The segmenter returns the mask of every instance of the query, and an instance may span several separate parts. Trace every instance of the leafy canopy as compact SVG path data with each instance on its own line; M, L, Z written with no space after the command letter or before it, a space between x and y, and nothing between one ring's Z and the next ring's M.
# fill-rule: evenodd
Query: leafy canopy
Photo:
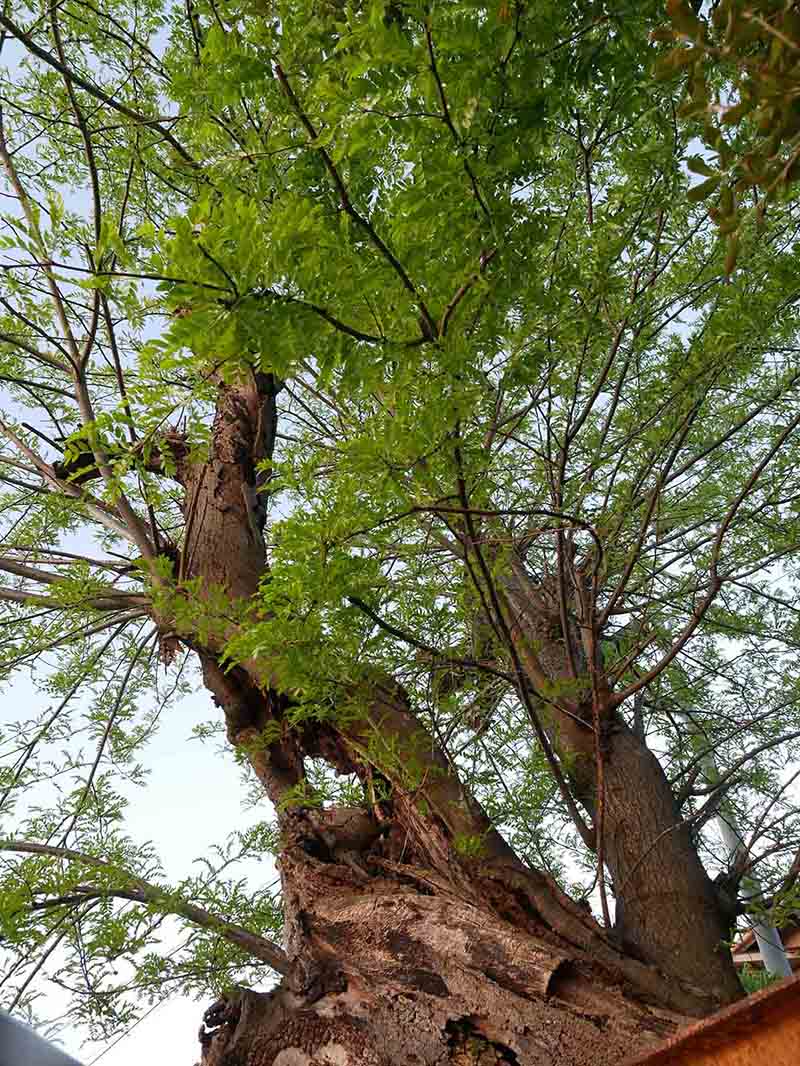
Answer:
M31 1004L48 974L72 990L77 1016L108 1036L130 1022L143 999L173 986L198 993L261 977L266 963L221 933L223 920L267 939L279 932L280 911L269 884L237 877L235 864L278 847L270 819L207 853L205 874L168 885L153 846L129 835L121 779L145 784L148 748L162 718L197 681L188 651L162 666L153 617L171 611L176 633L201 642L240 609L222 594L205 600L174 564L187 530L164 433L180 433L195 457L208 450L218 383L270 372L282 381L277 447L268 482L270 571L261 588L260 618L229 641L228 662L259 658L295 700L293 724L326 716L364 672L382 667L398 681L519 854L588 892L594 863L573 831L481 599L516 552L543 582L569 557L590 574L604 669L628 718L659 756L698 835L723 801L743 824L743 863L785 907L794 901L788 870L800 833L788 761L799 733L797 668L798 348L796 204L790 190L759 222L736 215L736 259L702 198L724 182L710 163L688 164L708 126L703 91L654 78L649 34L664 23L659 3L313 2L70 0L58 5L28 1L3 10L2 151L5 173L0 309L3 571L0 653L6 677L27 670L43 696L37 708L3 726L2 834L72 851L72 855L8 853L2 876L2 936L12 949L4 980L14 1005ZM318 765L302 802L359 796L359 787ZM475 538L489 547L490 573L474 578L458 548L469 509ZM207 915L167 951L157 938L166 913L186 920L186 900ZM720 53L692 43L691 60L728 92ZM704 830L700 843L712 871L726 866L718 837ZM543 703L572 694L567 682L538 691ZM106 862L87 893L87 855ZM195 731L214 744L220 727L214 719ZM686 44L664 64L685 67ZM717 777L703 777L712 751Z

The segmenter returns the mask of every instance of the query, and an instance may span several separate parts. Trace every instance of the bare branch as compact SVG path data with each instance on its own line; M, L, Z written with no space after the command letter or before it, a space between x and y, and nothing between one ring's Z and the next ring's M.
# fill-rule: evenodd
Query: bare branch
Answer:
M426 340L434 340L437 335L436 324L420 293L394 254L388 247L368 220L358 212L353 205L346 187L337 169L325 147L314 143L318 138L317 132L303 109L280 64L275 64L275 72L284 92L310 138L312 145L320 155L339 195L342 208L368 235L372 243L398 276L403 286L413 298L420 311L425 327Z
M193 166L197 165L195 161L183 146L163 124L165 121L174 122L175 118L170 116L166 120L156 116L147 116L127 106L108 94L95 83L67 67L58 59L35 43L34 39L7 16L4 12L0 10L0 24L33 55L63 75L70 77L73 83L86 91L92 96L106 104L114 110L139 124L156 127L167 143L188 163Z

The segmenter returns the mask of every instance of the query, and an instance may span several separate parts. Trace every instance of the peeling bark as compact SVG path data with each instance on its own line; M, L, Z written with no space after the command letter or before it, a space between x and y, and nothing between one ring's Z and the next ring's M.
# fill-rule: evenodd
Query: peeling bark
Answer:
M625 890L622 913L633 944L625 949L544 875L524 865L462 786L457 773L414 714L406 695L393 679L375 673L342 697L347 706L331 725L315 723L290 731L284 720L290 699L273 686L268 663L220 664L225 642L247 619L267 568L258 466L270 458L275 428L275 382L260 373L242 384L220 383L210 453L203 463L176 451L176 477L185 490L185 535L177 566L178 590L189 580L200 612L223 593L224 616L179 636L199 654L205 685L224 714L229 741L245 753L279 815L288 974L270 994L241 991L208 1010L201 1034L203 1066L368 1066L372 1064L610 1064L670 1032L682 1019L710 1012L727 993L716 981L694 980L701 961L709 962L709 938L699 937L696 968L670 957L646 891L657 878L662 887L674 852L662 849L652 863L642 850L665 825L674 825L662 774L621 727L609 731L608 861ZM387 785L388 798L357 809L320 810L286 805L281 800L305 780L304 758L322 758L339 771L357 774L367 786L375 775ZM577 793L591 809L593 781L592 730L577 716L550 720L553 737L573 753ZM540 636L547 617L534 611L528 630L516 626L523 650L536 644L556 658L539 665L553 678L563 666L563 651ZM693 898L691 841L669 830L691 861L670 873L688 901L679 921L704 920ZM479 841L479 855L462 853L459 840ZM636 824L633 810L652 798L649 810ZM412 763L423 770L412 783L404 767ZM388 740L384 758L375 736ZM633 804L625 787L639 792Z
M680 1017L626 998L623 982L615 983L603 969L575 952L540 924L537 933L517 928L495 914L472 893L468 895L429 883L422 892L423 874L398 864L383 876L361 874L353 867L316 861L301 848L288 847L281 861L285 892L295 918L288 938L294 969L272 993L241 992L209 1010L201 1036L203 1066L374 1066L501 1063L522 1066L617 1063L633 1051L672 1033Z
M259 498L259 476L256 465L271 457L271 447L274 442L275 395L276 389L272 375L254 374L251 382L235 385L220 382L212 432L211 453L205 462L183 460L178 466L178 478L185 490L185 534L180 576L187 578L200 577L207 589L220 588L234 601L246 601L255 592L266 567L263 533L265 515L263 499Z

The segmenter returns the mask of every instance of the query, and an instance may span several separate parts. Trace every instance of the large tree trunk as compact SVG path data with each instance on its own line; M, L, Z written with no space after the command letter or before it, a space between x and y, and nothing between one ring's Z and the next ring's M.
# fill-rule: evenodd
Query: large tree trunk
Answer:
M280 863L292 919L287 940L293 968L279 988L267 994L243 993L210 1008L202 1036L204 1066L413 1066L495 1064L571 1066L622 1062L630 1053L672 1031L676 1018L624 998L623 986L532 917L519 916L516 924L499 916L500 900L478 899L475 890L443 884L431 871L383 860L384 873L358 865L313 859L298 845L286 848Z
M428 738L427 745L432 787L407 791L399 777L389 778L392 799L365 808L281 809L282 847L279 866L282 876L288 973L279 987L267 994L241 993L209 1009L201 1036L204 1066L361 1066L366 1063L547 1064L610 1063L672 1031L686 1016L702 1016L716 1005L704 992L675 981L621 952L584 910L573 903L545 876L524 866L491 826ZM342 770L364 773L361 725L350 722L344 732L322 729L295 742L256 746L259 727L280 710L280 701L256 687L245 670L223 672L207 658L204 678L226 713L230 735L244 747L267 792L279 803L282 789L301 779L303 754L325 757ZM393 732L393 741L420 756L420 728L399 690L378 685L364 721ZM484 839L480 858L462 856L453 842L461 833Z
M734 916L702 866L689 826L683 819L660 763L644 742L626 724L602 674L593 695L588 681L590 652L577 625L570 634L577 677L573 676L560 623L555 586L535 586L517 559L504 586L511 633L533 690L567 691L572 706L566 709L558 697L539 704L543 725L560 757L575 794L591 817L597 818L597 758L593 698L598 701L597 718L601 732L600 757L603 763L603 838L605 863L611 875L616 907L615 931L624 949L682 980L706 988L721 1006L743 995L727 944Z
M733 918L702 865L688 825L683 821L664 773L655 756L615 712L609 729L605 771L605 830L607 862L615 887L617 929L622 946L659 965L662 969L708 989L722 1005L743 995L727 943L731 937Z
M626 949L545 876L524 866L461 785L456 772L416 718L405 694L392 679L376 675L349 694L350 710L339 725L314 725L262 741L265 724L280 720L289 700L272 686L269 663L247 662L226 671L219 662L224 642L246 621L266 566L256 464L270 457L275 425L275 384L268 374L239 385L221 383L210 456L202 462L180 455L176 477L184 487L186 532L177 567L180 582L191 581L192 610L175 610L174 629L200 656L205 684L224 713L230 742L243 750L278 810L283 838L281 856L288 972L278 988L269 994L241 993L209 1010L202 1036L204 1066L363 1066L367 1064L545 1064L613 1063L670 1030L685 1017L705 1014L733 995L715 969L724 970L706 907L706 879L686 833L675 830L669 790L656 762L620 726L610 737L607 786L608 859L622 892ZM319 810L281 805L287 790L303 781L305 756L325 759L339 771L358 774L367 787L380 776L390 797L357 810ZM664 883L680 898L676 928L686 930L685 951L672 933L664 944L657 925L673 921L662 909ZM378 728L394 754L391 766L365 754L368 734ZM404 750L426 769L412 789L403 774ZM480 853L465 855L458 841L480 840ZM589 767L590 746L583 735L581 756ZM587 770L583 787L591 793L592 774ZM668 846L656 848L666 827Z

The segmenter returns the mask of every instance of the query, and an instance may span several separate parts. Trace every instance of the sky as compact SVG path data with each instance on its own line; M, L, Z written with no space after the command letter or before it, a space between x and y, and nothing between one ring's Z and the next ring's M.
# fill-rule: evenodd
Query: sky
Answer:
M133 839L155 843L168 879L174 883L193 872L195 859L207 852L211 844L223 841L233 828L241 829L272 814L266 798L260 808L250 808L246 803L246 788L232 754L213 741L205 743L190 739L193 726L212 717L214 710L207 694L200 689L165 712L160 729L151 742L143 759L151 774L145 788L129 788L125 828ZM60 1041L64 1049L86 1066L141 1066L143 1061L189 1066L199 1060L200 1049L197 1036L203 1010L210 1002L174 995L151 1011L124 1037L111 1045L83 1043L84 1034L66 1024ZM31 716L46 700L22 679L5 690L0 701L0 724L12 718ZM274 880L274 868L265 862L263 871L251 870L254 885ZM54 989L52 997L53 1013L58 1013L61 997ZM7 47L3 62L14 66Z
M145 788L128 788L125 831L137 842L154 841L167 878L173 883L198 870L192 864L214 844L223 842L232 831L272 817L273 812L265 797L263 805L254 809L246 804L247 791L231 751L223 751L216 739L203 743L191 738L192 727L213 717L216 712L207 693L200 687L196 693L180 701L162 716L160 728L141 758L150 772ZM62 1047L86 1066L138 1066L147 1061L187 1066L199 1061L200 1049L197 1035L203 1012L214 997L202 1002L175 994L152 1011L126 1036L112 1044L84 1043L85 1033L66 1025L58 1040ZM32 716L49 702L23 677L6 687L0 696L0 723ZM22 53L15 41L6 41L1 62L12 75ZM52 1015L60 1014L63 1002L62 993L51 985L52 993L36 1007L43 1015L52 1003ZM265 861L263 871L249 870L257 885L275 880L275 867ZM87 195L66 192L65 197L70 207L79 209ZM125 791L123 783L116 783L120 791ZM152 697L143 693L142 702Z
M194 726L219 714L201 686L194 694L177 702L161 718L161 726L140 759L150 772L145 788L128 787L125 830L135 842L153 841L167 877L172 884L197 871L193 863L216 843L223 843L232 831L271 818L274 813L266 798L256 809L246 804L247 789L232 753L214 739L204 743L190 737ZM213 999L211 993L205 1002L174 995L146 1015L127 1036L112 1044L84 1043L85 1034L66 1023L59 1037L59 1044L85 1066L141 1066L143 1060L189 1066L199 1060L198 1032L203 1012ZM31 683L29 678L21 677L5 687L0 697L0 728L7 721L32 717L50 702ZM57 1016L63 1011L64 994L51 985L51 991L37 1006L37 1012ZM23 53L15 41L5 41L1 63L12 75ZM247 868L255 887L274 880L276 872L272 864L265 862L263 871ZM82 210L89 197L78 190L64 190L69 208ZM8 395L1 397L4 408L10 411ZM80 545L69 545L70 550L82 551ZM124 781L114 786L125 793ZM142 704L153 696L143 692ZM245 867L236 869L243 877Z
M164 713L160 729L143 754L142 761L150 771L146 786L127 788L126 830L137 842L154 841L167 878L172 884L197 871L194 861L231 832L271 817L273 812L268 800L253 808L246 804L247 790L233 755L215 739L205 742L190 738L193 726L211 718L215 711L208 695L202 688ZM66 1024L58 1042L85 1066L139 1066L147 1060L189 1066L199 1060L198 1031L204 1009L214 1000L210 993L207 1000L197 1001L176 994L157 1008L115 1045L83 1043L85 1035ZM23 679L5 689L0 705L0 723L41 710L45 698ZM256 886L275 879L274 865L265 861L261 870L251 866L247 871ZM37 1008L43 1015L52 1003L52 1015L61 1013L61 992L50 985L51 991ZM152 697L145 693L141 703ZM40 986L47 993L46 982Z

